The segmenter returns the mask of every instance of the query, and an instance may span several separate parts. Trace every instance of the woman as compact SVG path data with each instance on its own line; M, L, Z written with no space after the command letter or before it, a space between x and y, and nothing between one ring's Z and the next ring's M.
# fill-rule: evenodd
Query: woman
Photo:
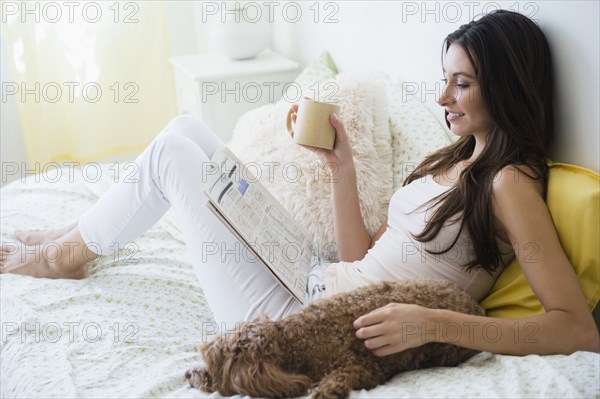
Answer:
M342 122L333 114L330 121L338 133L333 151L308 148L338 171L333 184L334 221L341 262L335 264L315 263L309 277L309 301L385 278L412 278L422 276L443 276L453 280L481 300L505 265L516 255L547 313L516 322L421 308L413 305L391 304L355 320L356 334L377 355L383 356L435 340L444 340L448 325L459 328L459 340L453 335L453 344L499 353L521 354L570 353L577 350L600 350L600 342L596 328L572 268L561 247L543 198L548 174L544 150L552 132L552 75L548 45L539 28L523 15L499 10L461 28L447 37L443 65L447 83L438 102L445 110L449 128L461 139L427 158L408 178L391 200L388 219L373 237L368 234L360 214L352 152ZM229 250L240 247L236 239L203 205L206 200L202 192L203 165L222 144L207 127L189 117L176 117L138 158L139 171L135 182L117 184L74 224L56 231L20 232L15 236L32 247L16 251L2 248L0 271L55 278L84 278L86 262L134 239L154 224L171 205L178 216L199 279L216 320L229 325L265 313L275 320L302 307L258 263L239 256L220 256L206 259L202 244L209 241ZM532 241L539 249L537 257L525 257L519 250ZM529 333L532 325L535 330L535 343L513 339ZM499 331L491 341L487 328L492 321ZM404 335L408 322L419 331Z

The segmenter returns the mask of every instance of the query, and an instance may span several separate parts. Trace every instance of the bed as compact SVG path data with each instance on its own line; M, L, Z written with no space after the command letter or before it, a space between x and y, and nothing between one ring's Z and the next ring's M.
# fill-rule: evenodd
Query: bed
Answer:
M14 275L0 275L0 316L2 323L2 340L0 345L1 398L61 397L133 397L220 397L189 388L183 372L192 365L202 363L195 347L208 338L206 332L213 320L199 282L194 273L174 214L170 210L158 223L133 243L116 249L113 254L93 260L89 266L89 277L81 281L38 279ZM373 390L351 392L353 398L460 397L600 397L600 354L580 351L569 356L505 356L483 352L456 368L435 368L404 373ZM2 188L0 198L1 241L13 243L12 232L17 229L45 229L70 224L115 182L126 174L130 165L121 164L92 164L82 168L61 167L19 180ZM375 126L385 127L391 160L386 178L394 189L399 186L409 167L435 149L452 140L423 104L402 94L402 83L386 81L386 100L390 105L388 114L368 116L381 119ZM304 69L296 81L302 84L340 78L327 53ZM287 105L275 104L252 111L241 119L236 130L252 131L252 124L264 120L279 124L270 114L285 112ZM261 154L244 144L243 137L234 135L231 146L241 153L243 160L281 153L270 151ZM502 293L497 290L489 308L507 309L511 306L497 299ZM258 139L277 144L277 140L262 131L260 137L245 137L254 143ZM290 195L272 188L282 203ZM362 76L363 82L377 80ZM322 232L324 239L331 232Z
M89 278L80 281L39 279L13 275L0 275L2 334L0 352L1 398L59 397L63 398L86 397L209 397L206 393L190 388L182 373L191 365L201 362L195 347L203 338L202 330L213 319L180 237L173 214L167 213L163 219L139 239L133 256L133 249L122 248L112 256L102 257L90 263ZM436 368L405 373L370 391L353 392L352 397L373 398L436 397L599 397L600 355L588 352L578 352L569 356L536 356L516 357L482 353L456 368ZM17 229L49 228L69 223L96 200L114 181L115 168L109 164L100 166L101 178L95 183L78 168L71 175L30 176L25 182L16 182L2 189L1 203L2 241L10 241L10 231Z

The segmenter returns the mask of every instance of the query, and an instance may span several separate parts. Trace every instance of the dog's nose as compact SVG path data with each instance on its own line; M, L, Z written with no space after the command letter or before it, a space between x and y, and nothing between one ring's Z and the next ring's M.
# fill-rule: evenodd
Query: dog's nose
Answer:
M185 376L187 379L191 378L192 374L190 370L188 369L187 371L186 369Z

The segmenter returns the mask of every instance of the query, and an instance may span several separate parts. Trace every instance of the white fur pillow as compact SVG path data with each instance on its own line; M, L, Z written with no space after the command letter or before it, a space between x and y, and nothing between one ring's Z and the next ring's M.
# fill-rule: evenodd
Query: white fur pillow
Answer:
M285 127L285 119L291 104L281 99L278 103L263 106L249 112L240 118L234 130L232 140L227 144L258 176L262 182L282 204L311 235L314 243L319 246L319 253L325 260L337 261L337 245L335 244L331 185L325 165L321 165L315 155L292 141ZM348 74L341 73L332 81L337 89L336 97L341 108L340 115L344 122L353 151L361 211L368 232L373 235L385 219L392 191L392 155L388 116L388 104L385 78L379 74ZM332 93L323 91L322 96ZM319 87L327 87L325 82Z

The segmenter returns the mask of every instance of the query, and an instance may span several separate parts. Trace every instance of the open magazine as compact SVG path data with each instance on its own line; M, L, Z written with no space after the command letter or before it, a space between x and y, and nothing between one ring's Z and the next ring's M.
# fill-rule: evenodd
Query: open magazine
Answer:
M208 198L207 205L241 242L250 253L254 254L259 263L266 267L295 298L304 303L311 258L311 245L309 237L303 229L257 178L229 148L223 147L215 152L205 173L204 191Z

